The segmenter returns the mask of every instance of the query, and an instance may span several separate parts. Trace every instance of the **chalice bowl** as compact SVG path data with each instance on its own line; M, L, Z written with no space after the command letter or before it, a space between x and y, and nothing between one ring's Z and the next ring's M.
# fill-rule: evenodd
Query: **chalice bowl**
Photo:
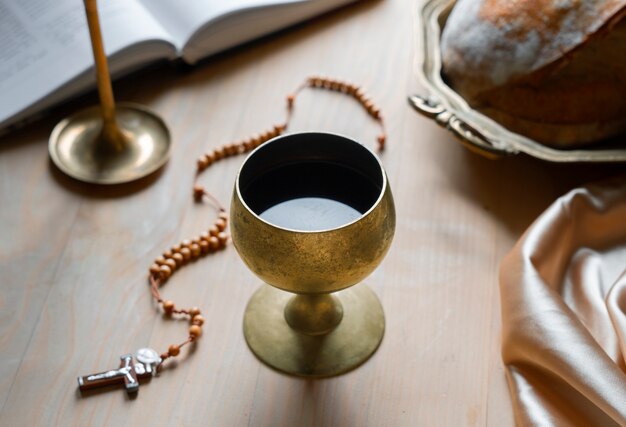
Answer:
M261 361L282 372L307 377L321 377L341 374L362 364L376 351L383 337L385 325L383 309L377 296L366 285L355 286L378 266L389 249L395 231L395 208L387 177L380 161L370 150L357 142L342 136L323 133L299 133L278 137L257 148L245 160L237 176L231 206L231 230L234 246L249 269L265 282L250 299L244 315L244 334L249 347Z

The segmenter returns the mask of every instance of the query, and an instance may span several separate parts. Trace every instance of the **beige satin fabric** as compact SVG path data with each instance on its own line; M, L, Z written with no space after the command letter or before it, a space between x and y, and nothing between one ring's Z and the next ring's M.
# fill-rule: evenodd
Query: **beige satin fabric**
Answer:
M626 178L608 184L574 190L559 199L531 226L502 263L500 274L503 330L502 354L518 426L626 426Z

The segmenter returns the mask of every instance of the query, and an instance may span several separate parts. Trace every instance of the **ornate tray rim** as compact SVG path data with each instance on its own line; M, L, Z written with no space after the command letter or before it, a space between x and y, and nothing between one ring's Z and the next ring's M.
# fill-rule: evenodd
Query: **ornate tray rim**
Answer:
M427 0L417 11L417 73L421 83L428 90L429 96L413 95L408 97L409 104L419 113L434 120L441 126L447 129L469 149L490 158L514 155L524 153L533 157L552 162L590 162L597 163L626 161L626 148L620 149L593 148L583 149L560 149L547 146L529 138L511 131L483 114L470 107L464 99L444 82L441 73L440 36L441 32L440 19L449 12L457 0Z

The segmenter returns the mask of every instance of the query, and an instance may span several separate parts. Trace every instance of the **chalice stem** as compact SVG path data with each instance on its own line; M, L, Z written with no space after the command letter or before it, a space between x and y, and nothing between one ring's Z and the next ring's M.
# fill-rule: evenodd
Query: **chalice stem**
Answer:
M101 33L96 0L84 0L85 7L96 69L97 84L100 100L103 123L102 132L98 142L104 149L113 149L118 152L123 149L125 145L125 139L116 122L116 112L109 70Z
M284 310L285 319L291 328L306 335L314 336L327 334L337 327L341 321L343 316L343 308L340 301L333 294L315 294L311 295L297 295L291 298Z

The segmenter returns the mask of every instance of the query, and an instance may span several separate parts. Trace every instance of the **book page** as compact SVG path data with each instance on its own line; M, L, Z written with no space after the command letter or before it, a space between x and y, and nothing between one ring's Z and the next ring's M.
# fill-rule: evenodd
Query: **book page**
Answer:
M157 18L172 36L180 53L184 46L194 33L204 26L210 25L210 22L219 17L248 9L272 5L281 5L295 3L300 3L304 0L183 0L141 0L146 8Z
M357 0L184 0L141 0L145 6L162 24L176 41L179 56L192 65L202 58L268 34L352 2Z
M0 127L10 118L81 75L85 76L83 86L95 85L94 73L88 72L93 66L93 59L83 2L79 0L0 0ZM171 44L169 35L155 19L146 11L138 0L107 0L98 2L101 25L106 53L114 56L110 63L112 72L121 67L115 63L115 54L127 47L140 42L159 40ZM139 50L134 48L132 57L126 62L136 62L142 59ZM148 56L156 54L148 51Z
M261 6L250 7L236 12L224 14L219 16L200 29L188 39L181 55L187 63L194 63L204 57L274 32L340 7L357 0L301 0L286 2L267 2Z

